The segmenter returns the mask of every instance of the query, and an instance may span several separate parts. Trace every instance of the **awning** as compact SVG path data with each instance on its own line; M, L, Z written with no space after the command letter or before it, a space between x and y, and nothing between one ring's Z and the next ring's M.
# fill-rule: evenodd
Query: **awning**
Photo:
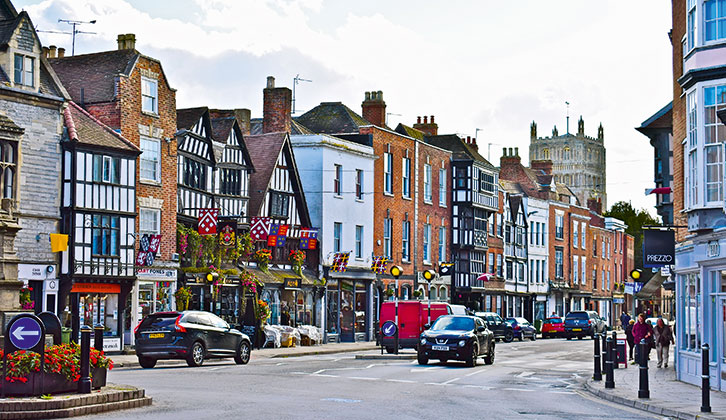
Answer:
M653 297L655 293L661 286L667 277L662 276L660 271L657 271L641 289L640 291L635 294L635 297L639 299L645 299Z

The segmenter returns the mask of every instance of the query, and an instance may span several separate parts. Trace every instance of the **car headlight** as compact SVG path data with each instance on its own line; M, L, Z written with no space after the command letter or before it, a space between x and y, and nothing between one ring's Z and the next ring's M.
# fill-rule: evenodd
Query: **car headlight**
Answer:
M423 345L425 345L427 341L426 338L421 338L420 343Z
M464 347L466 344L466 340L460 340L458 344L460 348L461 347Z

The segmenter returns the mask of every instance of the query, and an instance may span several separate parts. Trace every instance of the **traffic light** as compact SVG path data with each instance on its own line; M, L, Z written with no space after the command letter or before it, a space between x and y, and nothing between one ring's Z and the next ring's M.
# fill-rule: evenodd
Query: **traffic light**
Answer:
M428 282L430 282L435 278L436 274L434 270L426 270L422 272L422 274L423 278Z
M390 272L393 277L396 278L397 278L404 273L401 267L396 265L395 265L391 267Z
M207 281L211 283L212 282L218 279L219 276L218 273L208 273L206 277Z
M639 281L642 275L642 270L640 269L635 269L630 272L630 276L633 280L638 281Z

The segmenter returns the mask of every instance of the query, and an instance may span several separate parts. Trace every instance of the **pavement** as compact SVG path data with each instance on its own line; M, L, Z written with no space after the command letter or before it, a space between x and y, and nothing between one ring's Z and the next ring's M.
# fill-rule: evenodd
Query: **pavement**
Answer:
M353 352L361 352L378 349L374 342L356 342L354 343L332 343L309 346L303 346L272 348L254 349L251 354L251 359L262 358L284 358L331 354ZM114 364L114 368L120 368L139 367L138 359L136 355L109 355ZM156 366L169 366L186 365L185 360L159 360Z
M585 390L598 397L612 402L646 411L674 419L726 419L726 394L718 391L710 391L711 413L704 413L700 412L701 401L702 397L701 388L681 381L677 381L674 365L672 345L668 368L657 368L657 356L655 351L651 351L651 359L648 364L648 375L650 398L638 398L639 382L639 366L628 363L627 368L614 370L614 389L605 389L605 376L604 372L602 381L595 381L588 379L585 384Z

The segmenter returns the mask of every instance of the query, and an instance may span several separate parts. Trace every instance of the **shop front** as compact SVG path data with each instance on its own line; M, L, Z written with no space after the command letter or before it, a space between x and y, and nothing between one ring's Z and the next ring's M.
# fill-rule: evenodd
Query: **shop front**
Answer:
M72 326L72 337L80 343L80 326L87 325L93 327L99 325L104 326L104 352L120 352L123 348L124 343L128 343L124 339L124 333L128 327L125 321L126 305L126 299L131 289L131 283L91 283L76 282L72 286L70 292L73 319Z
M58 313L58 300L59 280L57 277L56 265L40 264L18 264L18 279L24 283L24 287L31 288L30 293L32 304L32 308L24 308L31 309L37 314L44 311Z
M363 269L350 269L345 272L330 272L326 286L326 317L325 330L328 342L346 342L369 341L375 339L375 323L378 319L379 295L373 286L377 276L372 271Z
M286 325L291 326L310 325L321 328L323 327L324 307L323 299L325 287L321 282L317 282L309 273L298 274L291 270L280 270L270 268L267 272L256 269L247 269L261 280L264 286L259 298L268 303L271 310L271 315L267 323L273 325Z
M174 294L176 291L177 270L173 269L156 268L148 267L137 267L137 284L132 293L130 307L137 309L133 311L131 323L134 327L140 323L142 319L152 313L166 311L172 311L176 309L175 305ZM129 332L126 342L132 344L134 339L133 334Z

